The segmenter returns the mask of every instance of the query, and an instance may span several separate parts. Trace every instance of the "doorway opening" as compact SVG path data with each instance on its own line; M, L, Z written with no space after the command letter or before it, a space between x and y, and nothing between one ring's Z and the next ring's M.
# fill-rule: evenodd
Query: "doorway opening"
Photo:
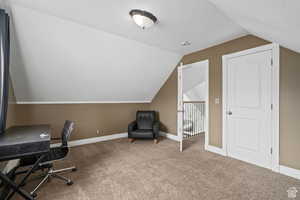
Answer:
M204 147L208 142L208 102L209 92L208 88L209 84L209 64L208 60L198 62L186 65L181 65L178 69L178 135L180 139L180 151L182 151L184 145L184 148L187 148L195 146L197 149L200 146L204 151Z

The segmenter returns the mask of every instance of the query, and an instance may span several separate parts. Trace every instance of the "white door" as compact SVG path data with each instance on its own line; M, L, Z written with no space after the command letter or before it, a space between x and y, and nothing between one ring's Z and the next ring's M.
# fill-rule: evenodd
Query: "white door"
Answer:
M228 156L248 162L262 167L271 168L272 161L271 150L272 140L271 136L272 104L272 83L272 50L267 50L265 51L244 55L239 55L227 58L227 63L224 69L226 70L226 106L225 110L226 114L226 118L227 152Z

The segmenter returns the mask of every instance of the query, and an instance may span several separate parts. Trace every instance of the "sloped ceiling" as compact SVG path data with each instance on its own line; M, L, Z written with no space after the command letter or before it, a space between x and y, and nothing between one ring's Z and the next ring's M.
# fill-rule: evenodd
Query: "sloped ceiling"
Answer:
M196 86L206 81L207 69L207 64L202 62L196 62L198 63L193 63L186 66L188 67L183 68L182 72L183 82L183 92L186 92L190 90Z
M150 1L142 0L48 0L7 0L6 4L11 8L13 39L13 49L11 67L11 73L15 94L18 102L34 102L39 103L54 102L149 102L158 91L184 54L211 46L246 34L245 30L233 22L223 14L212 4L205 0L189 0L188 2L180 0L154 0ZM141 30L133 23L128 13L133 8L145 9L155 14L160 21L157 25L147 30ZM186 40L192 42L191 46L183 47L179 44Z
M245 34L245 32L242 28L231 21L228 17L223 14L212 4L206 0L191 0L187 1L177 0L87 0L10 0L11 4L16 4L45 13L92 27L109 33L114 34L160 48L178 53L182 55L222 42L232 39ZM129 11L136 8L144 9L153 13L158 19L158 24L150 29L144 30L139 29L133 22L129 15ZM187 40L193 44L188 47L182 47L180 43Z
M91 28L72 22L66 21L56 17L52 17L32 10L16 6L12 8L16 37L19 44L19 48L20 52L18 56L22 62L11 66L12 77L15 93L18 101L35 101L39 102L48 101L52 102L77 101L150 101L162 84L165 79L170 73L180 58L178 54L166 51Z
M291 49L295 51L300 52L300 38L299 40L300 32L300 0L250 0L252 1L244 0L208 0L213 3L228 16L235 22L244 28L252 34L270 41L278 43L283 46Z

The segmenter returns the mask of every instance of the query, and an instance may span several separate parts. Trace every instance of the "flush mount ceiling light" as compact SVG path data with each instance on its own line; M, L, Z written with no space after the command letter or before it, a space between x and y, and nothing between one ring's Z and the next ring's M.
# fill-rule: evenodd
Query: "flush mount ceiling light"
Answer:
M185 41L180 44L183 46L187 46L191 45L191 42L189 41Z
M134 9L129 12L129 13L132 18L136 24L142 28L143 29L148 28L152 26L157 22L157 18L151 13L143 10Z

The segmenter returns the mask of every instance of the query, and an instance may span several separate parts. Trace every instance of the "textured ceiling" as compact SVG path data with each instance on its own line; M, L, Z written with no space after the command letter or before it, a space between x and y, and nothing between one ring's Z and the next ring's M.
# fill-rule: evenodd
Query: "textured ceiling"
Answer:
M6 2L0 7L6 7L11 10L12 24L12 49L11 74L16 97L19 102L145 102L151 101L180 59L182 55L214 45L250 33L296 51L300 52L300 24L299 17L300 1L274 0L191 0L187 1L177 0L100 0L0 0L0 4ZM135 25L128 14L130 10L135 8L148 10L158 17L159 23L147 30L142 30ZM179 44L184 41L190 41L192 45L184 47Z
M15 34L14 43L18 45L12 57L17 59L12 59L11 69L12 79L16 97L19 102L112 102L149 102L159 89L174 68L181 57L180 55L141 43L110 34L79 24L51 16L22 7L12 6L13 26Z
M278 43L283 46L298 52L300 52L300 38L299 40L300 32L300 1L298 0L237 0L208 0L210 1L215 4L215 5L235 22L252 34L270 41Z
M184 54L211 46L246 34L245 30L233 22L208 1L204 0L189 0L188 2L180 0L113 0L6 0L7 7L11 9L13 40L11 70L14 91L18 102L37 103L95 102L150 102L173 70ZM128 13L132 8L146 9L158 17L160 23L146 30L142 30L134 24ZM190 41L192 45L184 48L179 44L186 40Z
M34 9L44 13L95 28L109 33L114 34L160 48L182 54L182 55L217 44L221 43L245 34L245 32L242 28L231 21L228 17L223 14L212 4L206 0L191 0L187 1L177 0L88 0L10 0L15 4L21 5L25 7ZM157 25L149 29L145 30L139 29L133 22L129 15L129 11L136 8L148 10L158 17L159 21ZM179 44L187 40L193 44L188 47L183 47Z

